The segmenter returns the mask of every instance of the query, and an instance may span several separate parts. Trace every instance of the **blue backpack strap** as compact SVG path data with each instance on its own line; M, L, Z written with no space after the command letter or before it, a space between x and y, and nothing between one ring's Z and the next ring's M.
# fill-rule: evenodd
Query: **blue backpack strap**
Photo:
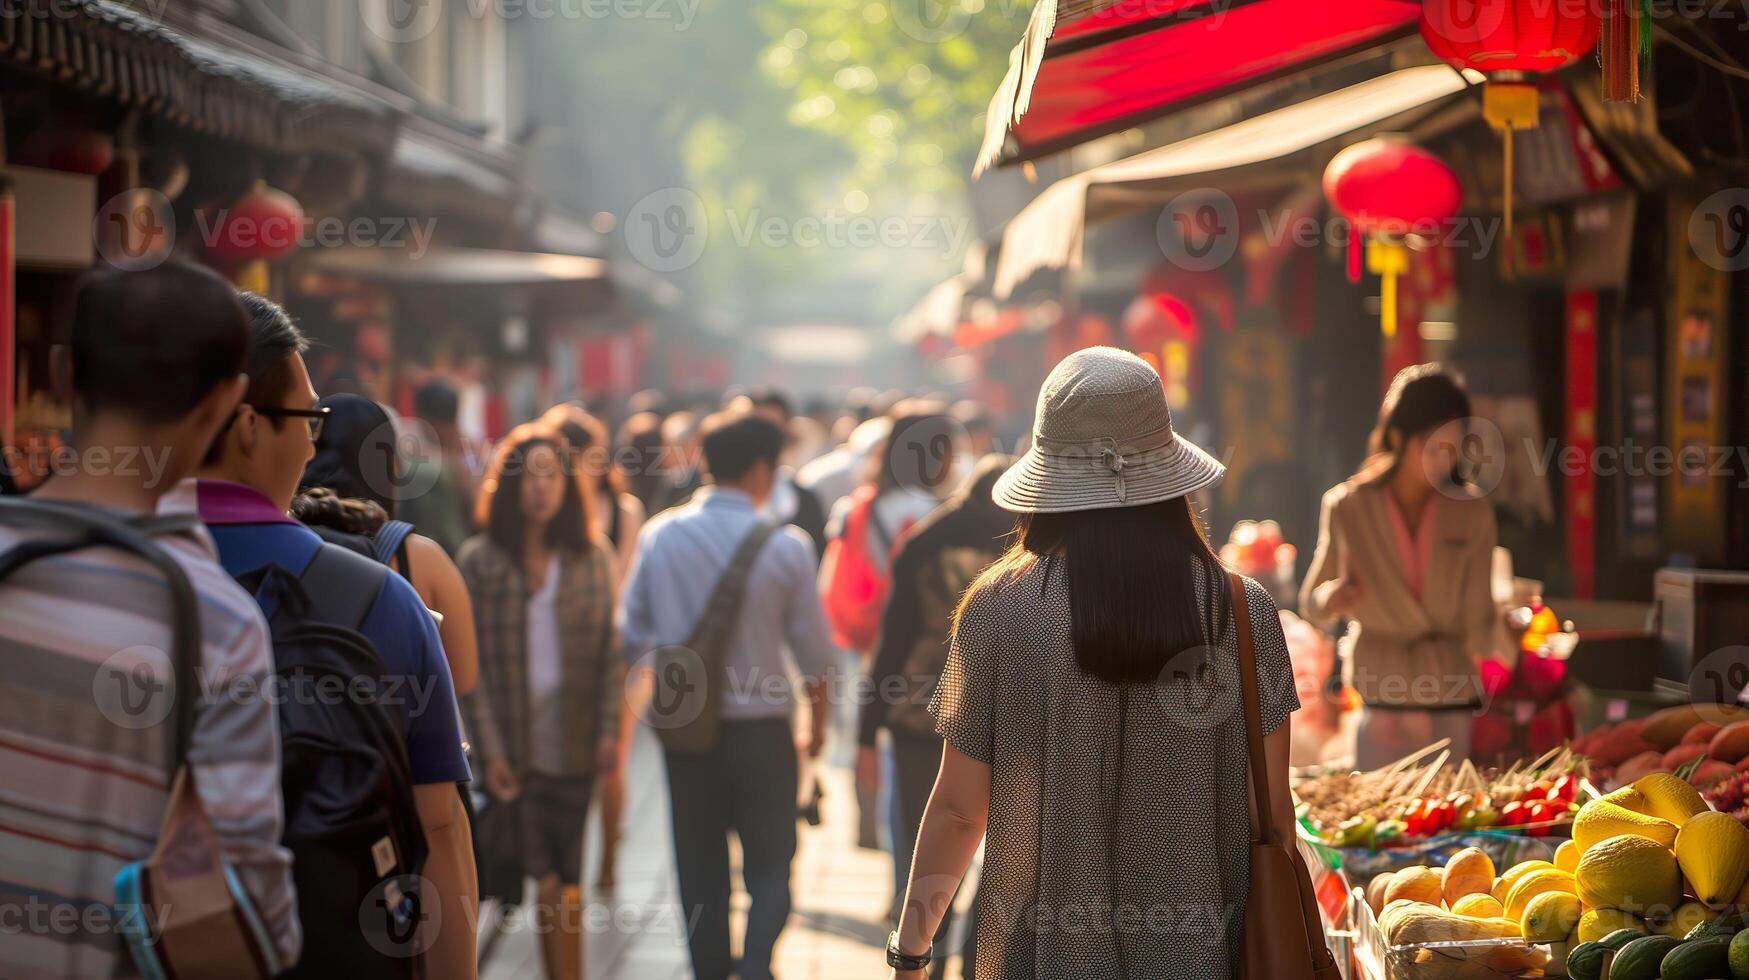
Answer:
M401 520L389 520L374 535L375 555L378 561L386 565L391 564L392 559L399 553L405 541L415 530L414 524ZM402 568L403 575L408 570Z

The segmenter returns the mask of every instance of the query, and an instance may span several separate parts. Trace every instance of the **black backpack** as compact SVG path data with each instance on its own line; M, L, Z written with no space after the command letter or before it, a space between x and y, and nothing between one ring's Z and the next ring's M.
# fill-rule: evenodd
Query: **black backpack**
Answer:
M380 655L359 629L390 573L386 567L342 547L324 543L300 577L272 565L239 577L252 594L277 600L269 620L278 682L286 846L291 852L305 947L297 967L284 976L336 980L340 977L409 978L420 975L419 954L431 944L419 903L419 880L428 852L416 804L404 731L405 713L394 700L410 698L409 678L389 679Z

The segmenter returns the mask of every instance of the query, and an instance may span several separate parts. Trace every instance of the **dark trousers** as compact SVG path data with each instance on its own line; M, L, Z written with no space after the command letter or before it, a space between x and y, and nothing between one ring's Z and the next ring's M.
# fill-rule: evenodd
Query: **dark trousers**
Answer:
M733 831L739 839L742 855L742 883L751 900L739 969L741 980L769 980L773 948L791 911L791 865L797 846L798 759L789 721L782 719L723 722L715 750L697 755L666 753L676 858L684 921L697 917L688 941L696 980L725 980L733 970L729 926L731 890L727 834Z
M901 869L899 882L908 882L910 865L925 809L939 771L944 741L934 734L925 734L893 725L888 729L891 738L894 778L893 793L894 799L892 832L895 864ZM930 977L939 980L945 975L948 935L954 919L954 911L950 903L933 938L939 958L931 965ZM901 884L898 901L902 903L905 884Z

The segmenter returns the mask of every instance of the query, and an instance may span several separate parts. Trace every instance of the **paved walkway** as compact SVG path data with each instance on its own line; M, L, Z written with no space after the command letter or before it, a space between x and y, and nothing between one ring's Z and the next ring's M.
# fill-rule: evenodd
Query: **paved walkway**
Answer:
M883 980L887 975L882 954L891 886L890 860L884 852L856 849L853 796L849 769L839 766L819 767L825 794L823 819L820 827L802 826L794 877L794 913L777 949L778 980ZM667 794L660 749L652 733L640 726L631 754L618 886L611 896L591 891L585 916L587 980L685 980L690 977L672 856ZM518 980L543 976L532 924L512 918L481 972L482 980ZM599 819L592 813L586 848L586 883L592 883L599 858ZM737 889L736 918L745 913L746 897ZM837 756L848 761L841 745ZM948 975L957 977L957 963Z

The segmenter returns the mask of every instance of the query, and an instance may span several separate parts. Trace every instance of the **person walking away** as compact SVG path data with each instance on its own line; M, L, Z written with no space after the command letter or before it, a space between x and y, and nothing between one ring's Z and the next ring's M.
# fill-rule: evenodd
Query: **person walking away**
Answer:
M980 572L1002 554L1014 517L996 506L991 497L994 484L1010 463L1007 457L991 454L976 462L968 485L912 529L894 557L890 596L883 614L880 638L870 675L869 689L878 695L863 702L858 722L857 778L863 791L873 793L879 778L878 735L886 729L892 748L894 800L892 834L898 889L903 889L911 865L912 850L944 748L925 705L945 666L952 615L962 595ZM936 942L944 943L952 922L951 907L936 930ZM931 978L943 977L947 963L945 955L931 967ZM903 897L902 891L894 897L895 910ZM897 698L881 692L903 692Z
M975 582L959 607L944 673L930 704L946 747L918 839L901 921L888 943L888 962L899 980L920 980L936 926L982 838L985 856L977 907L977 976L982 980L1169 978L1225 979L1232 976L1245 926L1252 838L1246 712L1240 709L1240 612L1248 614L1273 825L1291 842L1293 817L1287 785L1288 716L1296 706L1291 666L1268 590L1252 581L1230 577L1211 549L1187 496L1216 482L1225 470L1213 457L1174 433L1159 375L1134 354L1099 346L1072 353L1049 374L1039 396L1032 447L994 486L995 503L1019 514L1016 544Z
M660 415L647 411L630 415L619 429L615 443L619 448L613 461L622 474L628 490L640 503L646 516L653 514L666 482L664 461L665 453Z
M484 531L464 545L458 561L476 610L482 663L480 691L468 700L477 753L484 761L487 791L498 801L516 806L524 874L537 882L537 926L548 980L578 980L582 975L583 949L581 875L583 838L595 779L610 775L618 764L619 709L624 695L624 667L618 655L613 617L617 582L612 549L591 523L593 487L570 468L563 436L541 424L525 424L511 431L501 443L482 489L477 520Z
M792 405L788 397L775 389L757 389L735 399L729 406L730 411L748 411L761 415L776 424L786 434L786 447L772 494L766 505L764 515L780 524L792 524L805 532L814 544L817 555L823 554L826 544L826 513L819 499L812 491L798 485L794 468L787 461L794 448L793 426L795 422Z
M869 469L871 461L885 443L891 432L893 419L883 415L867 419L855 425L841 444L803 465L797 473L797 485L814 493L829 516L833 513L843 499L848 497L861 482L861 475Z
M399 509L401 517L448 552L453 556L472 532L471 511L477 492L463 435L458 424L460 397L453 385L441 378L435 378L420 386L414 393L414 414L428 429L418 451L408 459L407 485L429 488L420 494L409 496Z
M913 401L895 404L890 431L882 446L870 459L871 478L837 504L828 525L828 545L822 559L819 580L835 643L847 653L846 671L855 677L866 675L887 594L892 555L908 530L939 504L940 495L954 475L957 449L952 443L953 424L936 403ZM871 849L879 847L880 813L891 813L890 796L878 791L872 794L858 781L858 846ZM847 731L856 723L852 712L842 720Z
M313 567L380 584L358 621L356 632L372 647L388 684L382 705L390 710L404 742L414 802L427 853L422 875L427 906L441 902L443 913L430 918L441 925L421 961L427 977L473 977L471 910L477 893L469 828L455 785L469 779L452 681L436 626L420 596L407 581L347 549L330 544L287 514L301 475L312 458L324 419L302 355L309 343L284 310L263 297L245 292L241 298L254 335L246 368L250 385L193 479L184 480L160 502L160 513L197 513L215 540L220 563L235 578L274 566L299 579ZM331 922L332 895L304 895L302 909L307 931L312 914ZM312 940L299 970L320 973L330 949ZM257 599L271 621L280 605L264 594ZM434 950L467 950L463 957L429 955ZM314 621L331 622L323 609L308 612Z
M30 562L6 578L0 590L0 886L10 911L23 913L0 942L0 976L102 978L132 975L114 892L117 872L153 853L169 798L175 717L169 702L173 614L162 575L141 559L111 548L95 547ZM98 271L79 284L71 327L72 450L82 459L110 461L55 475L31 497L120 521L154 515L161 494L197 466L243 394L249 323L232 287L211 270L173 259L149 271ZM269 969L295 965L302 945L289 854L282 846L278 730L273 701L258 697L200 701L187 758L222 861L234 871L268 938ZM156 535L155 543L175 559L199 598L200 675L215 690L262 690L273 670L267 625L252 599L220 568L210 536L199 528ZM0 553L9 554L38 533L0 526ZM255 964L236 963L238 976L250 976Z
M703 426L703 454L710 481L688 505L655 516L645 529L620 609L627 655L636 658L688 641L736 553L752 533L769 533L743 571L741 601L727 633L722 683L706 692L720 703L721 722L709 752L683 752L665 747L681 904L698 918L687 939L696 980L724 980L733 972L743 980L770 980L772 952L791 911L790 875L797 841L798 751L817 759L825 740L824 678L834 662L834 650L814 583L815 563L811 541L794 526L770 530L758 514L775 480L785 436L771 421L754 415L718 413ZM731 961L728 836L732 831L740 842L743 885L751 899L738 969ZM806 746L794 745L792 670L801 676L809 715Z
M384 563L408 580L435 618L457 696L472 692L478 676L477 638L470 600L458 567L439 543L398 519L401 495L416 496L415 487L407 482L396 447L396 430L388 411L379 404L356 394L323 396L317 407L328 412L313 455L300 480L300 494L293 500L292 515L329 540L326 528L361 535L369 539L369 556ZM343 502L369 502L378 513L361 522ZM310 493L317 488L331 492L326 501Z
M1404 367L1390 384L1369 442L1369 457L1355 476L1324 494L1317 546L1299 596L1303 614L1323 627L1348 620L1339 646L1347 681L1363 702L1357 737L1357 767L1363 771L1381 767L1440 739L1449 739L1454 760L1468 757L1473 714L1483 701L1478 663L1492 655L1499 614L1492 599L1491 570L1497 535L1493 507L1463 479L1461 450L1472 408L1466 391L1452 374L1434 363Z

